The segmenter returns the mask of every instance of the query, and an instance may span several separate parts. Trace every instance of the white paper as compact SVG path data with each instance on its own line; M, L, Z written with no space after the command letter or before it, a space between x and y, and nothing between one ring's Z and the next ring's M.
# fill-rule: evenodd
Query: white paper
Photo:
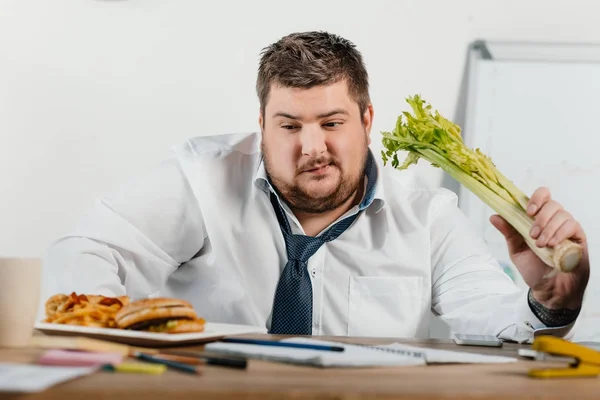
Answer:
M65 367L47 366L26 364L4 363L0 363L0 392L8 392L31 393L40 392L55 385L75 378L93 373L98 367Z
M573 343L575 343L589 348L598 351L600 351L600 342L594 341L577 341Z
M364 367L387 366L404 366L425 365L425 360L420 353L409 355L376 349L366 346L354 345L303 338L284 339L283 342L303 343L323 345L342 346L345 350L341 352L336 352L306 349L299 349L284 347L278 347L249 344L214 342L206 345L205 350L207 351L258 359L324 367Z
M459 363L463 364L482 363L505 363L518 362L517 358L502 356L496 356L465 352L425 348L396 343L377 347L384 348L403 351L420 351L424 353L427 364L442 364Z

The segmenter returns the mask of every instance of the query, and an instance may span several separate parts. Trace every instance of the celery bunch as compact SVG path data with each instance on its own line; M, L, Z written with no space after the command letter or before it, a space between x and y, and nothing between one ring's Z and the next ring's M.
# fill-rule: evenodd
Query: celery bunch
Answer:
M526 212L529 198L508 179L500 173L489 157L484 154L478 149L469 149L462 140L460 127L442 116L436 111L432 114L431 105L424 102L419 96L415 95L406 99L412 109L412 113L404 112L398 117L395 129L391 132L382 132L383 137L382 141L385 148L382 152L384 165L391 161L392 166L399 169L404 169L417 162L421 158L442 169L477 196L501 216L521 234L530 248L548 265L560 271L570 271L578 265L582 255L582 247L568 239L552 248L548 247L538 248L529 233L534 221ZM401 165L398 157L398 151L408 151L405 159Z

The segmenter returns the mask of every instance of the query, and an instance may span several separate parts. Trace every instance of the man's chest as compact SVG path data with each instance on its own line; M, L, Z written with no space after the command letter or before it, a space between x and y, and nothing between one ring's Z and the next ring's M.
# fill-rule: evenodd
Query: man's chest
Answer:
M401 230L381 212L376 215L361 215L352 226L336 239L323 245L309 260L307 266L313 289L313 334L417 336L422 329L423 317L429 313L431 292L429 236L425 229L414 228ZM207 317L225 322L243 322L263 325L269 321L275 290L287 258L285 243L276 219L264 218L252 218L254 223L243 229L238 224L221 224L212 228L207 224L209 239L198 257L180 267L169 282L168 287L192 301Z

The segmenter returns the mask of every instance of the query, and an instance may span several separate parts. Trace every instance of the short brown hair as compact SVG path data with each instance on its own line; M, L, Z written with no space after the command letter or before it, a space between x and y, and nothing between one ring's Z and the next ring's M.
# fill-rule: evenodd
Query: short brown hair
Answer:
M335 83L345 79L347 83L350 96L356 101L359 107L361 117L370 102L368 76L361 54L353 43L339 36L325 32L303 32L289 34L273 44L263 49L259 66L256 88L263 116L272 84L278 84L284 87L288 87L308 89L315 86Z

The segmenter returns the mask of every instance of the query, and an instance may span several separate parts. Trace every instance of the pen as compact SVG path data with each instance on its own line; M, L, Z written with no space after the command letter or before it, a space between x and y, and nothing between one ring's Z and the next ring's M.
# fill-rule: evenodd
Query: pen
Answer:
M160 357L194 365L205 365L220 366L239 369L247 369L247 360L244 358L224 358L208 356L198 352L170 350L155 356L156 357Z
M207 357L199 355L186 355L174 353L172 354L162 354L154 355L155 358L169 360L192 365L207 365L222 366L243 369L247 368L247 361L244 359L233 359L221 358Z
M117 372L136 373L142 373L158 375L163 373L168 368L164 365L160 364L136 363L122 363L118 364L110 364L104 365L102 369L105 371Z
M158 358L152 355L145 354L140 352L134 352L133 355L136 358L145 361L153 363L161 364L171 368L179 370L185 372L196 374L201 374L201 371L196 367L183 363L165 359Z
M233 338L223 338L220 342L232 343L249 344L269 346L305 349L328 351L339 352L343 352L345 348L337 346L321 345L314 344L296 343L276 341L262 340L253 339Z

